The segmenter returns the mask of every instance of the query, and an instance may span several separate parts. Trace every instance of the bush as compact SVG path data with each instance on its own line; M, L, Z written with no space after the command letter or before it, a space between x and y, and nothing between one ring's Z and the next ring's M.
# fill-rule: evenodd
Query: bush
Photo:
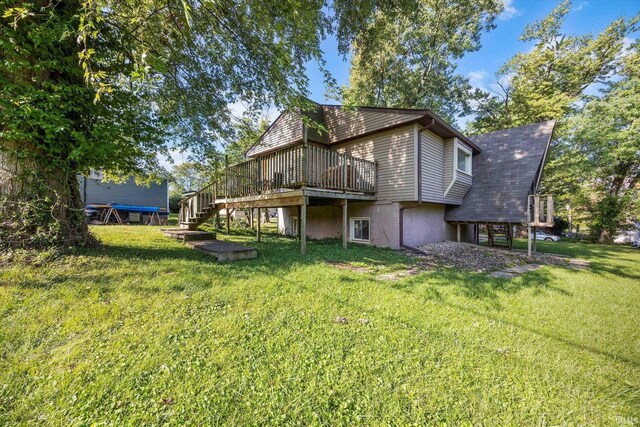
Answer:
M171 193L169 197L169 207L170 213L178 213L180 208L179 202L182 200L182 195L179 193Z

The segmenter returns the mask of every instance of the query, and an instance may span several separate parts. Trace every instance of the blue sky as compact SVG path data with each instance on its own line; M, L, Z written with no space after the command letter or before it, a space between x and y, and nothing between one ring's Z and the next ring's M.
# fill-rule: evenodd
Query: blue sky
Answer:
M501 66L515 54L532 49L533 43L524 43L518 39L527 24L543 18L557 6L560 0L506 0L505 12L496 20L497 28L482 35L482 46L479 51L469 53L458 62L457 72L470 78L472 84L486 88L496 80L495 74ZM640 12L640 0L574 0L572 10L567 17L563 28L567 33L576 34L598 33L605 29L611 22L622 16L631 17ZM333 37L328 37L322 45L327 63L327 67L339 84L348 84L349 70L349 61L341 58L337 53L337 43ZM311 99L320 102L337 103L325 97L325 89L322 75L313 63L307 67L310 83ZM634 33L633 38L639 36Z

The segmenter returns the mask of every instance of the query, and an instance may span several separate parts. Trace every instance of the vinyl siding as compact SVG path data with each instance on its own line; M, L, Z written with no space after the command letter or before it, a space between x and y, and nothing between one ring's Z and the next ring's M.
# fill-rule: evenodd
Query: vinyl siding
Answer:
M429 202L451 204L458 205L462 203L462 199L470 187L472 176L458 172L456 181L445 197L444 194L453 179L454 171L454 164L453 166L455 144L453 139L444 140L427 130L422 133L420 141L422 145L422 198L424 202Z
M160 184L151 184L149 187L136 185L134 180L131 176L124 184L119 184L86 178L79 176L78 179L80 186L80 193L85 203L107 204L110 203L158 207L168 209L168 194L167 181L165 180Z
M399 128L351 141L336 148L337 151L365 159L378 162L377 171L377 200L408 201L415 200L416 170L415 172L414 125L408 125Z
M303 129L302 122L298 115L288 112L283 112L276 120L261 138L256 145L246 153L250 157L272 149L276 147L286 145L302 140L303 134Z
M354 110L350 111L329 107L325 107L324 116L326 126L329 132L329 143L333 143L365 133L377 130L381 130L385 128L418 119L423 116L418 114L408 114L388 112L383 112L363 110Z

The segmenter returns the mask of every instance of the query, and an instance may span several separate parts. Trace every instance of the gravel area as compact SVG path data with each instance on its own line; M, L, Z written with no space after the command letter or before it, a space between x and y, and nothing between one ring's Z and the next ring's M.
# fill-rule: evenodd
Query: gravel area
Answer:
M414 254L420 261L421 267L430 269L443 267L459 270L482 272L490 272L527 264L557 265L568 266L571 261L565 257L536 253L531 260L527 257L526 253L499 248L492 248L458 242L440 242L429 244L419 247L423 254Z

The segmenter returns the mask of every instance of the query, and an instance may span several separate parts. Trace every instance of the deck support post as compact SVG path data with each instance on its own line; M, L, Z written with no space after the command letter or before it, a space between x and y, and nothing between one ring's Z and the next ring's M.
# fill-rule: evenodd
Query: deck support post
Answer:
M226 224L226 231L227 235L230 234L230 210L227 204L226 206L225 208L226 216L225 214Z
M537 228L535 225L533 228L533 252L537 252L537 241L536 234Z
M529 224L527 228L528 230L528 257L531 258L532 256L532 228Z
M460 223L457 223L457 242L460 242L461 240L461 227Z
M307 198L306 195L303 199L303 203L300 207L300 217L299 221L300 235L300 245L301 254L305 255L307 251L306 248L306 232L307 210Z
M343 231L342 229L343 237L343 248L346 250L348 246L348 204L347 199L345 199L343 205L343 210L342 214L343 218Z
M249 210L249 214L250 228L253 229L254 229L254 208L250 208Z
M261 219L260 221L261 215L261 208L258 207L257 210L257 221L256 232L257 242L261 242Z

